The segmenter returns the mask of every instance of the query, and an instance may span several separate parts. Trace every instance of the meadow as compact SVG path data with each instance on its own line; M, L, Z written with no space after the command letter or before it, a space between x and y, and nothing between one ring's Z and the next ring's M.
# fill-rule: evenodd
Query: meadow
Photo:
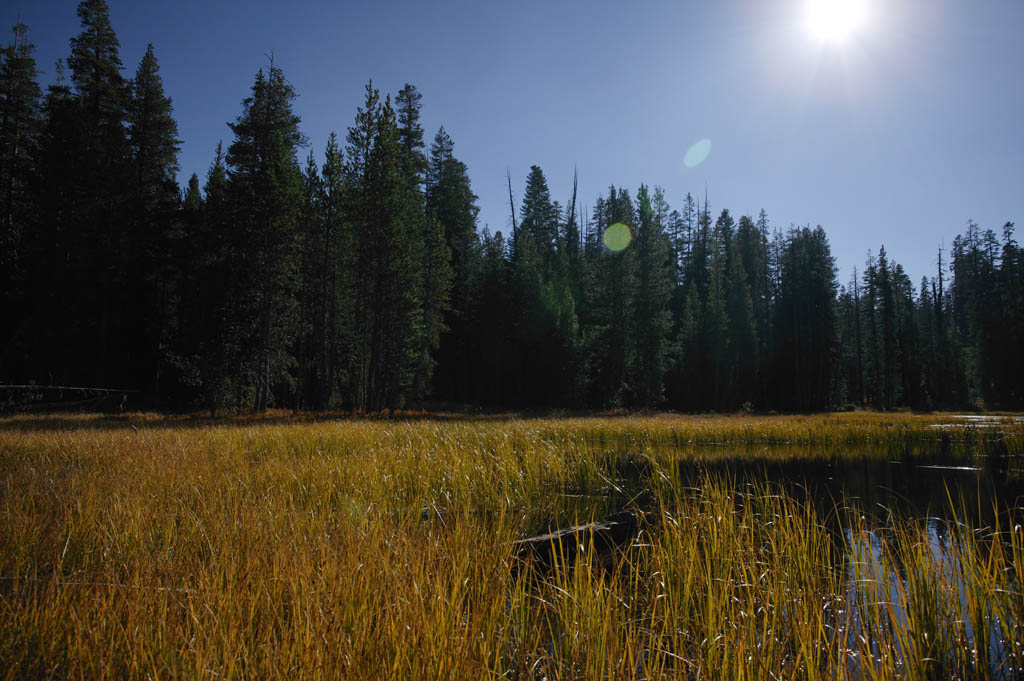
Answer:
M944 415L854 413L798 416L614 416L587 418L437 417L398 416L387 419L289 417L281 415L217 420L140 414L122 416L23 416L0 419L0 672L5 679L498 679L1024 679L1024 499L946 487L946 506L919 514L839 496L831 499L777 477L740 475L731 464L789 467L866 460L914 465L941 454L944 465L924 468L972 471L994 464L1006 490L1017 490L1024 479L1024 423L1012 418L975 421ZM631 537L610 548L588 523L615 512L637 519ZM543 546L521 540L572 525L579 528Z

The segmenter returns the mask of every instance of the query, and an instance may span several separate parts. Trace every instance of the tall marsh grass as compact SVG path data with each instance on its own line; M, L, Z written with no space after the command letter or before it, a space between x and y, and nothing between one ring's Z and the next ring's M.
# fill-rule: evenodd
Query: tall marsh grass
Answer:
M849 679L1023 678L1024 534L1019 525L973 527L965 511L938 536L934 523L892 517L877 522L839 504L828 517L769 482L747 485L710 473L692 485L677 476L672 457L716 455L662 445L731 443L751 456L831 456L853 444L880 443L909 455L939 446L968 453L1024 449L1024 427L1008 423L997 430L964 426L936 429L943 417L835 415L783 417L682 417L378 421L214 422L141 417L118 420L83 418L0 420L0 678L418 679L538 678ZM649 487L645 519L638 537L608 556L585 538L556 548L543 565L516 549L516 539L593 518L566 517L565 497L615 495L629 499ZM760 445L777 442L800 446L785 451Z

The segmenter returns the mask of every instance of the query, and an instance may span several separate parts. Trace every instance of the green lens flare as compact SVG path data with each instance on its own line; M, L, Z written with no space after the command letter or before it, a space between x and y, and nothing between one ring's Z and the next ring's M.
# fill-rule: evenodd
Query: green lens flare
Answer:
M630 243L632 238L632 234L629 227L621 223L615 223L606 228L603 237L603 244L610 250L616 252L624 250Z
M693 144L687 151L684 157L684 163L687 168L693 168L699 165L707 159L711 151L712 144L710 139L704 138Z

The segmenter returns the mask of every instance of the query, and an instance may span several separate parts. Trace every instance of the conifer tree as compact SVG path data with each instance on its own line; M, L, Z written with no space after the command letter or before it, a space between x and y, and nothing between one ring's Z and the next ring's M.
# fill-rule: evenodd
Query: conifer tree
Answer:
M835 266L824 230L820 226L816 229L804 228L789 232L782 255L779 296L776 308L776 327L778 335L779 381L778 405L785 409L798 410L820 410L830 407L834 392L833 374L837 355L837 331L835 311L836 292Z
M879 260L869 252L864 272L864 289L863 306L867 337L865 353L866 384L871 403L878 409L885 409L885 378L886 374L884 342L884 327L882 318L881 283Z
M130 316L132 287L131 242L126 211L130 174L126 127L129 88L123 77L118 40L111 25L106 0L83 0L77 7L82 30L71 42L71 53L67 61L74 90L74 112L70 131L71 171L65 178L69 182L67 211L71 260L69 264L70 288L73 293L67 322L80 329L83 338L95 340L80 344L81 356L71 361L78 368L90 367L77 377L97 386L132 383L139 367L122 359L131 356L137 322Z
M302 217L304 234L301 296L303 307L303 331L305 335L300 341L299 379L300 383L299 398L305 406L323 410L342 401L344 395L335 396L339 388L349 388L347 367L344 360L351 345L353 280L351 271L355 261L352 245L352 235L344 213L345 190L344 157L335 134L331 132L325 149L323 166L318 175L311 154L304 177L304 208Z
M4 318L11 319L11 313L6 306L8 296L12 297L22 290L22 259L24 248L22 239L34 211L33 175L37 170L39 137L41 124L40 111L41 94L37 81L36 63L33 56L34 46L28 41L28 27L20 23L13 27L14 41L0 50L0 285L4 290Z
M239 317L231 295L244 294L233 287L234 273L241 271L240 245L235 235L229 193L227 171L222 143L218 143L203 189L203 199L200 216L188 241L193 247L192 269L195 281L190 297L196 328L195 341L198 369L198 379L202 403L213 416L218 408L233 404L238 410L241 388L236 389L232 379L241 374L243 348L239 342L241 334L237 333Z
M729 398L725 406L730 409L736 409L747 403L752 403L757 393L756 378L758 351L757 333L750 284L740 248L740 238L735 238L730 245L731 255L728 259L728 267L725 278L725 293L726 297L725 312L727 323L728 346L726 360L729 367Z
M889 263L884 246L879 249L877 271L877 299L878 303L877 318L880 325L879 342L881 373L881 406L886 409L894 408L899 396L898 372L896 364L896 323L895 300Z
M634 372L636 357L635 335L633 331L633 308L637 287L635 262L636 250L631 244L619 251L613 251L603 246L595 251L594 258L586 288L589 293L587 302L589 330L584 337L589 375L588 404L596 406L630 406L635 400ZM600 212L595 212L594 219L599 235L612 225L622 223L634 234L636 214L629 191L611 186L606 199L598 205Z
M177 194L176 174L179 168L177 158L181 142L177 137L177 125L173 117L171 99L165 95L157 60L151 43L140 63L134 79L131 84L131 98L128 113L128 138L133 170L136 200L146 215L157 215L167 210L175 201Z
M837 365L837 376L835 384L835 405L850 405L855 398L857 365L856 350L857 352L854 301L852 289L841 285L839 289L836 303L838 344L839 354Z
M471 189L468 170L465 164L454 156L454 144L442 125L433 141L426 178L426 198L427 212L438 220L444 229L445 242L451 254L451 265L453 273L452 310L457 314L465 309L474 268L479 256L479 241L476 229L476 221L479 210L476 204L477 198Z
M401 172L410 179L414 189L420 190L428 170L428 163L424 151L425 146L423 129L419 121L420 117L422 95L413 85L406 83L396 96L395 101L401 157L400 162Z
M756 342L754 357L755 370L760 377L762 363L766 362L771 330L771 316L770 312L771 298L769 279L768 236L768 220L766 212L761 209L756 223L748 216L741 217L737 224L736 241L750 295ZM762 397L764 393L758 392L758 398Z
M423 129L419 122L422 96L414 86L407 83L396 97L400 171L408 186L405 190L417 206L411 218L417 222L412 246L420 252L423 288L420 301L419 337L417 343L415 372L410 394L421 398L429 394L436 364L435 353L439 346L441 335L447 328L445 323L449 307L452 282L451 253L443 226L439 218L428 211L423 187L428 171L428 164L424 151Z
M243 112L230 126L235 136L226 156L228 168L228 193L234 225L233 243L237 260L230 297L233 318L230 331L238 348L246 347L246 356L237 368L235 378L236 399L240 405L244 396L251 397L253 411L263 411L274 402L274 390L281 387L283 397L290 392L290 373L294 360L292 353L298 322L297 296L300 237L299 222L302 198L302 180L297 161L297 149L306 143L299 129L299 117L291 110L295 93L280 69L271 63L266 75L261 68L256 77L251 96L243 100Z
M664 375L667 369L671 323L669 304L674 273L671 245L665 226L668 210L661 188L656 188L653 199L647 187L642 184L637 194L636 236L632 245L635 250L636 276L637 280L633 323L636 336L636 404L650 408L660 405L664 394Z
M61 350L61 325L80 321L81 306L89 296L80 290L82 283L76 275L78 255L75 251L78 233L75 229L75 171L77 114L74 99L65 77L64 62L57 60L55 82L48 87L43 106L43 117L38 164L38 223L31 233L22 235L28 260L26 267L27 286L31 292L31 304L36 313L28 313L13 335L12 340L31 338L33 350L26 379L42 377L65 384L69 379L80 378L84 372L74 369L84 355L83 346L91 345L88 340ZM93 324L85 324L86 329L94 328Z
M551 267L556 259L558 224L558 213L552 200L546 180L540 168L535 165L530 168L520 210L519 228L521 245L531 250L530 254L524 257L537 257L546 266Z
M296 392L294 410L310 406L322 408L324 385L319 373L320 365L316 356L320 348L316 342L326 300L319 285L324 274L324 261L321 242L323 238L322 211L322 186L320 172L311 150L302 174L303 189L299 225L302 234L301 245L300 283L298 289L300 312L296 343Z
M577 334L577 315L569 284L565 255L559 244L559 207L552 199L546 180L539 166L531 166L521 206L512 264L515 284L519 298L514 313L520 321L518 357L518 398L520 402L546 404L557 403L571 392L573 382L568 359Z
M481 246L476 227L478 209L465 164L454 156L454 144L442 126L438 131L432 144L426 182L426 207L428 218L434 220L442 228L445 245L451 257L451 284L450 305L444 320L445 332L441 337L437 353L438 368L434 383L439 395L450 399L467 400L471 392L473 364L481 360L478 322L473 312L476 307L480 273Z
M705 400L716 408L723 408L728 404L729 384L728 347L729 341L729 323L727 315L726 278L728 263L728 245L731 235L733 221L727 209L723 210L716 222L708 244L709 260L701 330L706 370L704 385L709 388L709 393L705 395Z
M1024 252L1013 237L1015 223L1007 222L1003 228L1003 241L997 286L1000 293L1003 322L1000 326L1000 331L997 343L998 355L995 359L999 404L1015 408L1024 404L1024 358L1017 347L1024 336Z
M856 365L855 381L851 381L851 386L855 386L854 396L856 405L863 405L866 399L864 361L864 341L863 328L861 316L862 306L860 295L860 288L856 268L854 268L851 283L853 298L852 304L853 322L853 333L849 336L854 345L854 350Z
M577 211L577 199L578 177L574 168L573 188L570 200L566 207L565 218L562 237L567 263L574 286L573 291L574 297L578 299L580 294L578 276L581 245L581 236Z
M414 384L421 354L423 334L423 240L422 201L401 168L403 153L396 116L389 97L381 105L378 91L369 83L366 88L366 99L348 133L347 174L350 185L349 215L355 230L357 288L356 295L354 365L354 405L360 409L378 410L401 407Z
M506 256L508 248L501 232L491 235L485 226L481 234L481 252L479 276L475 294L472 298L469 318L473 320L478 340L475 351L469 396L474 402L495 405L508 405L513 401L512 390L518 383L514 361L516 357L516 326L519 321L512 313L517 297L512 285L512 271Z
M150 43L132 82L128 111L128 142L133 186L127 209L132 272L130 276L137 284L129 314L139 320L149 320L139 331L136 343L145 349L145 364L140 368L149 379L149 389L155 395L160 394L160 378L174 338L178 331L182 272L181 228L177 221L179 195L175 177L179 167L177 157L180 146L170 98L165 95L156 57Z
M31 341L28 321L32 307L29 302L31 258L29 248L34 224L38 224L36 174L40 172L41 94L37 81L36 63L33 56L34 46L28 41L28 27L19 23L13 27L14 41L0 50L0 316L11 331L0 342L0 372L12 379L18 377L25 370Z
M589 210L580 206L576 176L563 211L539 167L531 167L518 209L508 180L512 229L510 239L476 227L478 212L467 169L443 127L425 154L420 92L407 83L390 102L369 84L342 151L335 135L328 139L321 168L311 153L303 173L296 152L305 143L292 104L296 94L275 65L260 71L235 123L228 153L219 146L203 187L194 173L180 197L176 183L180 140L152 46L148 47L132 80L126 82L106 0L81 0L77 9L81 29L42 99L28 29L18 23L12 43L0 48L0 316L7 324L0 340L0 377L7 381L140 388L147 406L251 407L390 409L429 395L466 402L529 407L653 407L663 404L694 410L733 409L749 403L768 409L823 409L838 405L1011 408L1023 407L1024 255L1008 222L998 234L971 221L917 289L884 247L837 292L834 263L823 229L770 230L766 213L734 219L726 209L713 221L706 196L702 206L687 194L679 212L671 210L662 191L641 185L634 202L626 190L613 187ZM623 224L632 241L623 249L605 246L605 229Z

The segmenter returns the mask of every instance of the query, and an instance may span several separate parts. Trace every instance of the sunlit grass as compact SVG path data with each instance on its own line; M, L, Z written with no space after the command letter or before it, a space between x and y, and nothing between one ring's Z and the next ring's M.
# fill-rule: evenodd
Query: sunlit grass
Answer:
M670 463L676 458L830 456L870 442L910 456L940 447L963 453L1024 450L1024 426L1007 422L996 429L968 425L936 429L950 417L861 414L772 417L630 417L543 419L294 420L282 414L266 419L212 421L154 416L17 418L0 421L0 654L8 678L750 678L983 678L991 668L1020 669L1024 595L1024 534L1019 527L972 527L965 518L951 525L938 547L925 521L888 518L875 522L839 505L828 518L769 483L750 486L716 475L689 484ZM549 528L593 519L566 517L565 495L635 494L623 471L639 474L652 499L639 537L612 555L599 555L584 536L542 565L519 553L514 541Z

